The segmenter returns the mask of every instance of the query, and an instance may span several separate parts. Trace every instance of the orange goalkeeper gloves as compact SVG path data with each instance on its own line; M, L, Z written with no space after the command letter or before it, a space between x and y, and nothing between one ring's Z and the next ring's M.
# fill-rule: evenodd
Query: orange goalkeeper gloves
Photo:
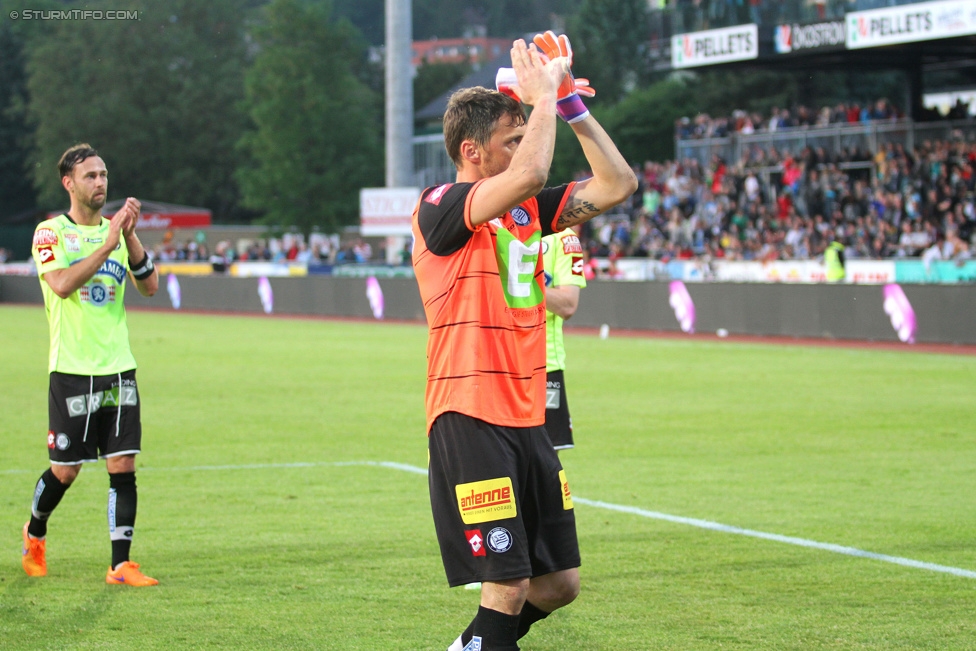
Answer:
M570 71L563 80L557 92L557 112L566 122L571 124L582 120L590 115L579 96L582 95L591 97L595 95L595 91L589 86L588 80L582 79L576 81ZM572 66L573 53L571 45L567 36L563 34L558 36L550 30L534 37L533 42L550 60L561 56L567 58ZM577 81L584 83L578 85Z
M589 117L589 113L579 96L595 97L595 90L589 86L589 80L584 78L575 79L571 72L566 75L557 91L557 113L568 123L574 123ZM557 36L551 31L534 36L534 42L547 60L562 56L568 58L572 64L572 50L568 37L561 35ZM500 68L496 76L496 89L520 101L522 101L517 92L517 79L513 68Z

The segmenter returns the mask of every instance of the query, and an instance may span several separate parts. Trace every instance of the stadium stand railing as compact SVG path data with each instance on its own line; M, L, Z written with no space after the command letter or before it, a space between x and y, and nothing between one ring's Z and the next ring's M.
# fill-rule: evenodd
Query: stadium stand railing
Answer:
M694 159L706 166L715 154L727 161L739 161L756 147L766 150L773 146L781 152L798 153L805 147L815 148L822 147L827 151L858 150L873 153L888 143L901 144L910 152L916 145L928 140L949 140L961 138L969 142L976 140L976 121L970 120L927 122L916 122L908 118L896 121L830 125L821 127L809 126L785 128L776 131L747 134L736 133L724 138L675 139L676 160Z

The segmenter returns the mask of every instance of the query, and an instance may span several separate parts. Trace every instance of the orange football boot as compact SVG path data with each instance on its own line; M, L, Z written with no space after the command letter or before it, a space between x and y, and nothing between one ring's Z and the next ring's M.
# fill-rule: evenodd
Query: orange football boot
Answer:
M36 577L45 576L47 572L46 563L46 540L31 537L28 533L29 522L23 526L23 537L22 564L25 571L29 576Z
M158 580L143 574L139 569L139 564L129 561L125 561L119 565L117 569L113 569L109 567L106 577L106 584L122 584L137 587L153 586L158 584Z

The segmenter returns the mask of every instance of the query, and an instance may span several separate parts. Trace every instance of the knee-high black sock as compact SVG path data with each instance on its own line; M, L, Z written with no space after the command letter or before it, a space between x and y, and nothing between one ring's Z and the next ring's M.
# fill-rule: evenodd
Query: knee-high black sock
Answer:
M526 601L519 616L517 635L517 639L520 639L526 635L532 625L536 622L546 618L550 613L542 610L527 601Z
M109 474L110 484L108 503L108 521L112 550L112 568L116 567L121 563L129 560L129 554L133 535L137 506L137 494L135 476L135 472Z
M35 538L45 538L47 530L47 520L59 503L70 485L61 483L49 467L41 476L36 485L32 505L32 513L28 528L28 533Z
M486 651L518 651L517 639L516 635L519 621L519 615L508 615L479 605L478 615L474 619L472 637L481 637L481 650Z
M519 640L526 635L533 624L548 617L550 613L542 610L527 601L526 601L520 614L519 615L518 626L515 639ZM467 627L460 637L462 645L467 645L472 638L477 616Z

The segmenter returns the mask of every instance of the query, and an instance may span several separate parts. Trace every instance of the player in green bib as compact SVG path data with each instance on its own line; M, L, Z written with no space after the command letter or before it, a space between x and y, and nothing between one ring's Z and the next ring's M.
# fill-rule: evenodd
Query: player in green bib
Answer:
M72 201L69 212L40 223L35 229L32 254L38 270L49 326L49 427L47 441L51 466L36 483L30 521L24 525L22 563L28 576L45 576L47 520L84 464L104 458L109 476L108 524L113 560L106 574L106 583L136 586L156 585L158 581L143 574L129 558L136 513L135 457L141 446L140 400L136 380L136 363L130 349L124 304L127 275L141 294L151 297L158 288L158 273L135 232L141 206L135 198L129 198L110 220L101 215L107 198L108 177L105 163L88 144L78 144L66 151L58 164L62 184Z
M564 375L566 357L563 338L563 322L574 314L578 306L580 289L586 286L583 268L583 251L579 237L571 228L542 238L543 260L546 284L547 328L546 336L547 352L546 430L556 450L573 448L572 424L567 402Z

